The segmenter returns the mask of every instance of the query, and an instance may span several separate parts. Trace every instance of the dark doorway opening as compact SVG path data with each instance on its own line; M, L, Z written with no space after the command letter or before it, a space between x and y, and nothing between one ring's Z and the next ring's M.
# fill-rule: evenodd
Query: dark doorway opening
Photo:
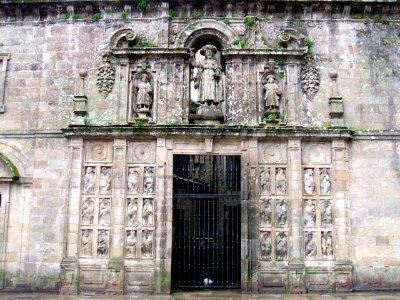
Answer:
M240 288L240 266L241 224L240 191L241 177L240 156L192 155L174 155L173 168L173 192L174 196L173 201L174 208L173 215L172 284L172 289L208 288Z

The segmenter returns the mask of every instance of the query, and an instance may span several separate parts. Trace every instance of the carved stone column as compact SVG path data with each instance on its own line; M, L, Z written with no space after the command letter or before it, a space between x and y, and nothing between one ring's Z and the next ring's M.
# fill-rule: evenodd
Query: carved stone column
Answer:
M332 191L335 205L334 210L336 235L335 258L336 256L335 269L335 282L337 291L352 291L352 264L350 260L349 247L349 227L350 229L348 191L349 183L348 156L348 150L346 141L342 140L334 140L332 143L332 150L333 164Z
M110 247L110 259L107 268L106 294L123 294L123 272L124 226L124 209L125 187L126 159L126 150L127 144L125 139L114 139L113 178L113 189L111 227L111 235L112 237Z
M118 110L118 118L117 122L121 124L125 124L130 121L132 116L127 114L131 114L131 108L128 108L128 106L133 104L128 102L130 101L126 101L127 97L125 96L129 94L129 62L127 58L121 58L119 69L119 93Z
M78 294L78 279L79 275L78 270L78 262L77 258L78 252L79 222L80 210L81 178L82 174L83 144L83 138L72 138L69 143L70 153L70 196L68 200L66 213L65 217L66 221L66 231L64 234L64 257L61 263L61 294Z
M167 154L165 143L166 141L164 137L157 138L156 159L156 172L157 176L156 185L155 212L156 213L155 220L156 229L155 242L155 256L156 260L155 279L155 292L160 293L169 293L171 288L170 284L171 280L172 235L172 204L173 202L171 197L166 198L165 182ZM172 190L167 194L172 196Z
M295 122L297 118L297 114L296 110L300 105L299 89L298 85L299 71L300 60L292 58L287 58L287 95L288 99L287 108L287 125L291 125Z
M257 175L258 157L257 140L251 139L252 140L242 142L242 151L247 148L247 151L242 154L243 159L242 166L249 166L242 171L242 177L247 178L247 184L248 190L243 191L247 193L242 198L242 241L248 238L247 249L242 249L242 275L244 271L244 264L248 260L247 266L248 282L246 291L244 290L243 281L242 282L242 291L257 293L258 291L258 259L257 255L259 244L259 211L257 187ZM243 204L247 202L246 206Z
M289 199L291 215L290 213L290 219L289 261L288 269L289 275L289 291L296 293L300 293L305 292L305 270L303 250L303 235L302 212L302 185L301 156L301 139L293 139L288 141L289 172Z

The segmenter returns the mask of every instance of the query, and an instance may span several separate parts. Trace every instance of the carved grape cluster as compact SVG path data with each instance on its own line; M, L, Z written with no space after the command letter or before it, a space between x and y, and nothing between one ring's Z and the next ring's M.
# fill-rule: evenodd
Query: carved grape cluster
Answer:
M309 99L311 100L318 91L319 89L320 82L319 71L311 61L307 61L303 66L301 72L302 89Z
M106 57L103 57L103 62L101 66L98 68L97 74L96 72L97 78L97 85L99 92L105 96L105 97L112 91L115 80L115 69L111 62L110 58L108 56L104 56Z

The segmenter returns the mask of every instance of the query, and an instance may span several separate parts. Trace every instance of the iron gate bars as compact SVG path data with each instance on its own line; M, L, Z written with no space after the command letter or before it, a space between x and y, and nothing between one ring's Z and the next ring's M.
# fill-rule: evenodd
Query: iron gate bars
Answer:
M174 155L174 177L173 181L174 199L172 278L172 288L176 289L193 288L240 288L240 232L241 228L240 191L240 156L186 155Z

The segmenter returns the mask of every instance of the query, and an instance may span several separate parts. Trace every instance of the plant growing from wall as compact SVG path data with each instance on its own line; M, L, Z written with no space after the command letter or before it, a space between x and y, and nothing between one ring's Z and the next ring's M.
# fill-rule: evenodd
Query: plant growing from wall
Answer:
M169 14L168 12L170 18L176 18L177 16L177 12L173 10L169 10Z
M280 66L284 65L284 61L285 62L283 58L281 57L279 57L275 59L275 61L276 65Z
M230 25L231 21L229 20L231 19L225 18L223 21L224 24L229 25Z
M148 0L139 0L137 7L143 14L146 10L148 4Z
M249 27L251 27L255 25L256 21L256 19L252 17L246 16L244 19L244 24Z
M190 30L194 30L195 28L195 26L194 21L193 23L192 21L188 23L188 29Z
M123 21L125 21L127 19L128 13L126 11L122 11L120 15L120 19Z
M155 46L155 43L151 41L144 41L143 43L143 47L146 48L151 48Z
M77 14L73 14L72 17L73 22L74 21L78 20L78 15Z
M234 38L231 42L232 45L237 46L238 46L243 49L244 48L246 48L248 42L247 41L247 40L242 39L238 37Z
M99 21L101 18L101 14L100 13L96 13L92 15L92 20L95 22Z

